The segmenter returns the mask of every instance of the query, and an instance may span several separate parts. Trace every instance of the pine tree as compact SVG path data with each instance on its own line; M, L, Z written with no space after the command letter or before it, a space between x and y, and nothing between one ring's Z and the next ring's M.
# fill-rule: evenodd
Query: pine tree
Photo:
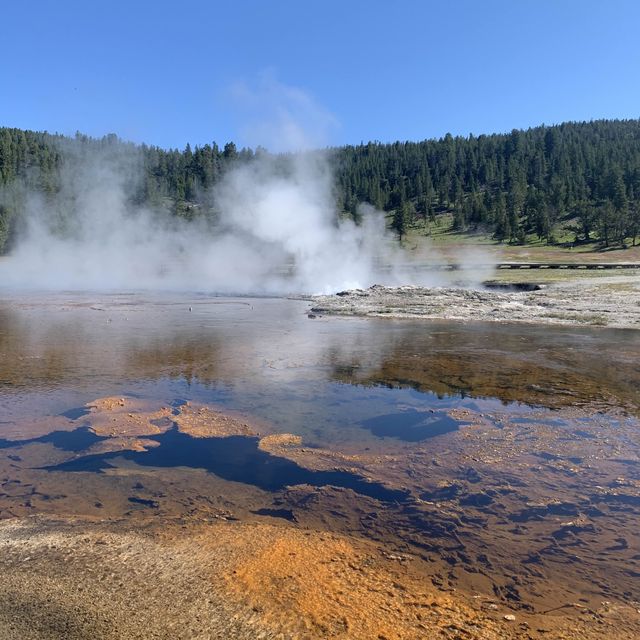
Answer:
M403 238L406 234L407 228L407 212L406 203L394 210L394 212L391 227L398 234L398 238L401 243Z

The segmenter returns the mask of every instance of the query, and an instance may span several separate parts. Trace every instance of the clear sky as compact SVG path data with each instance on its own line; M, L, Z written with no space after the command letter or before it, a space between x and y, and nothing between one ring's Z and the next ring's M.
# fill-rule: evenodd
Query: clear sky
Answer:
M269 143L265 123L283 113L301 117L315 144L335 144L432 138L446 134L490 133L569 120L640 117L640 3L636 0L237 0L214 1L194 0L26 0L4 2L0 14L0 125L72 134L77 130L97 136L113 131L125 139L170 147L234 140L240 144Z

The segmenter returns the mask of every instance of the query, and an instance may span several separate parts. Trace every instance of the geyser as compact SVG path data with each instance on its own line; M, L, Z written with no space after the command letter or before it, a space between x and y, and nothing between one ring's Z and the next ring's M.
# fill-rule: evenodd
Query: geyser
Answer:
M141 155L136 147L113 141L61 140L62 164L56 194L23 194L23 229L11 255L0 261L0 282L4 287L55 290L192 290L231 294L333 293L340 290L380 284L436 284L437 274L426 275L417 268L405 268L411 262L385 227L384 214L365 204L360 204L360 224L337 216L330 152L308 150L318 142L306 143L303 124L319 120L319 131L332 119L303 92L280 84L267 74L257 91L234 91L252 105L267 104L272 126L253 126L253 130L279 138L279 147L293 149L279 154L258 153L251 159L232 163L212 189L200 197L205 209L216 214L186 221L156 207L134 204L145 176Z
M362 225L337 219L332 194L332 176L324 152L309 152L279 156L263 154L228 171L209 196L219 214L214 227L197 220L189 222L144 207L131 205L132 171L138 164L135 158L109 153L70 148L66 153L60 192L47 200L30 193L26 198L23 232L11 256L0 263L0 276L5 287L50 289L183 289L235 293L327 292L373 283L374 260L395 255L391 239L386 235L383 213L364 208Z

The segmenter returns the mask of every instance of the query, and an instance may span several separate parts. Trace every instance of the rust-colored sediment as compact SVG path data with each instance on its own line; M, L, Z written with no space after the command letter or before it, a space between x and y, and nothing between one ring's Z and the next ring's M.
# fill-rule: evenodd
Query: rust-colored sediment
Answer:
M480 623L487 637L501 637L500 626L455 597L436 592L405 566L405 557L384 553L379 548L340 535L298 530L291 527L273 527L261 526L246 529L241 536L229 540L224 546L231 551L232 569L225 573L226 587L235 599L260 613L263 624L275 631L284 631L301 638L383 638L394 639L419 637L447 628L450 634L454 628L469 630Z
M89 418L92 430L98 435L112 437L137 437L153 435L160 433L166 429L158 426L153 422L171 417L171 408L164 406L155 407L148 401L125 397L108 397L96 400L88 405L90 411Z
M203 638L305 640L329 638L347 640L441 638L474 638L491 640L505 638L635 638L640 626L639 613L604 601L597 610L583 608L575 615L534 616L511 611L488 595L475 598L459 592L441 593L414 571L411 557L387 553L383 546L337 534L264 524L227 522L189 527L173 524L132 530L118 523L36 519L0 522L0 632L5 640L57 638L156 638L197 639Z
M0 637L6 640L56 638L339 638L348 640L434 638L640 638L640 605L634 600L640 551L635 540L640 484L628 443L637 444L637 421L625 414L578 408L553 413L530 411L527 423L515 423L506 413L480 414L463 408L449 414L469 425L429 442L407 443L385 440L377 447L348 452L308 447L299 435L276 433L271 426L206 405L188 404L176 409L131 398L112 397L91 402L87 420L96 434L108 436L83 452L66 452L38 442L0 454L0 527ZM261 451L312 470L342 470L408 494L405 503L382 503L346 488L297 485L273 494L196 470L145 468L116 463L104 474L49 473L38 468L51 455L64 462L77 456L158 446L152 436L174 426L195 437L257 436Z
M248 436L255 436L266 429L266 425L258 424L255 420L250 423L247 417L237 414L232 414L228 411L224 412L211 406L190 402L179 408L179 413L172 417L181 432L186 433L194 437L221 437L241 435Z

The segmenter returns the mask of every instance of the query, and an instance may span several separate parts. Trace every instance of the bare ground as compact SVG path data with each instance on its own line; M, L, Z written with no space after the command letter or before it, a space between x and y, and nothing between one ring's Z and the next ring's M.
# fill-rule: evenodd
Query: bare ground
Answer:
M327 296L313 297L312 315L324 314L399 318L404 317L418 318L573 325L640 329L640 279L635 272L619 276L573 279L547 285L535 291L499 291L484 289L448 288L440 287L428 288L412 286L390 287L375 285L365 290L358 289Z
M165 527L131 530L114 523L36 518L0 523L0 636L6 640L155 639L288 639L337 638L346 639L471 638L486 639L546 637L565 638L636 637L637 621L630 625L630 612L604 602L597 611L583 607L583 615L573 618L557 618L536 629L522 614L515 615L489 597L472 599L462 594L439 592L413 572L406 560L370 543L344 536L272 525L229 523L190 527L165 522Z

